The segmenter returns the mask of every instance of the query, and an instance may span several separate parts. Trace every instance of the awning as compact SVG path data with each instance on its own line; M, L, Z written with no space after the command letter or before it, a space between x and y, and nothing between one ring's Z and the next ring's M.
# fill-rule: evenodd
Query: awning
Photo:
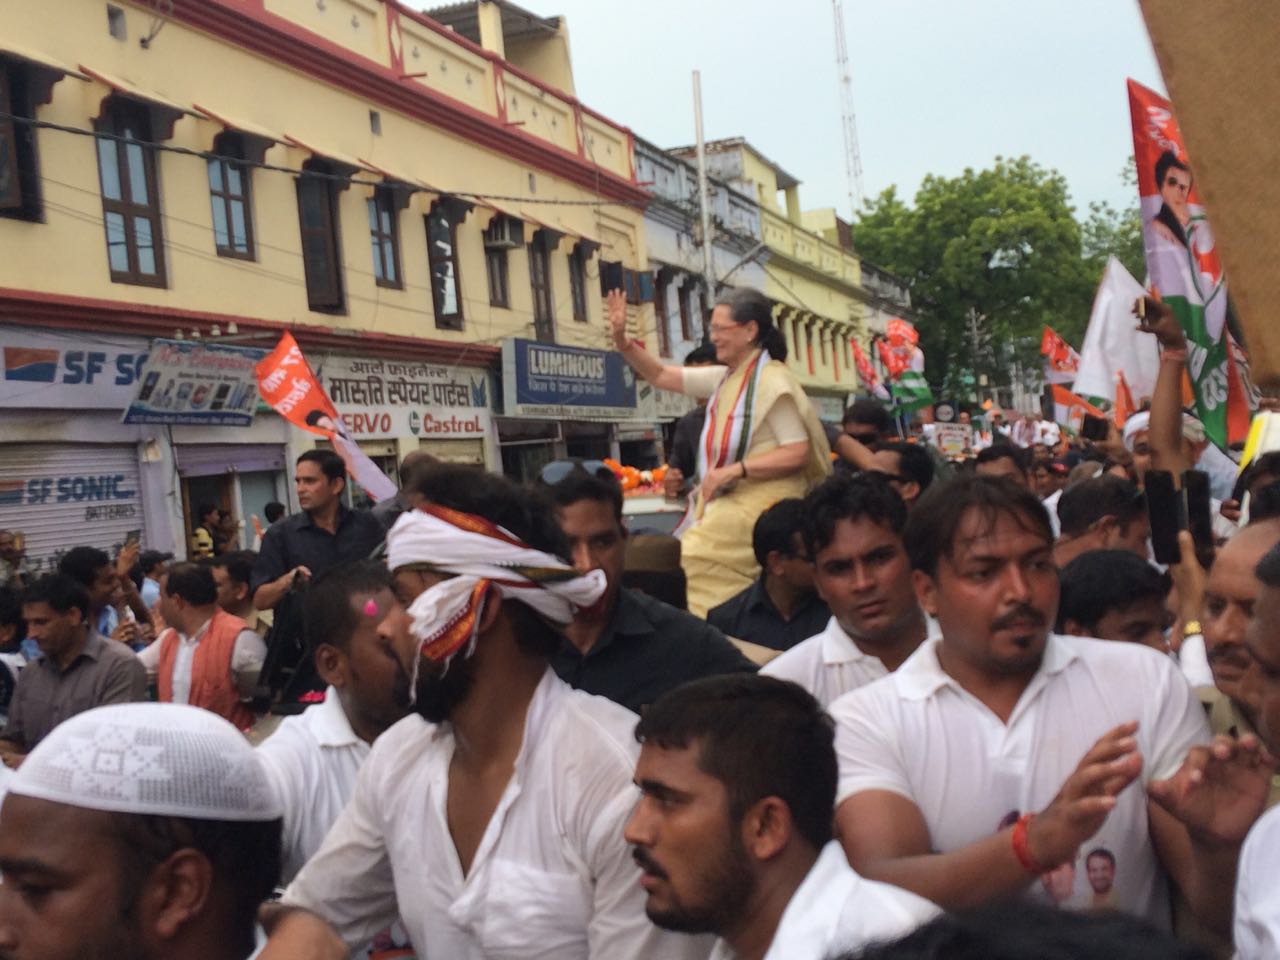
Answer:
M199 115L220 124L230 130L275 143L284 142L284 135L272 132L250 122L238 119L232 119L230 115L222 112L217 112L198 103L193 105L193 110Z
M25 47L5 39L0 45L0 55L25 63L29 68L34 81L31 92L31 98L35 107L51 103L53 87L64 76L72 76L88 82L89 77L77 69L39 51Z
M285 132L282 137L283 142L311 153L316 158L330 161L339 166L345 168L342 174L349 177L362 170L375 174L379 172L356 158L348 156L338 150L317 148Z
M356 157L357 161L367 169L381 176L386 180L395 183L403 184L422 191L439 195L442 191L417 177L402 173L398 173L360 157Z
M182 114L196 115L192 108L184 106L150 89L80 63L79 70L90 78L111 88L115 93L128 98L141 101Z
M78 69L67 64L38 50L25 47L5 38L0 44L0 54L53 70L88 81L90 77Z
M482 195L474 195L473 198L477 205L488 208L510 219L523 221L525 219L523 214L519 209L504 202L497 201Z

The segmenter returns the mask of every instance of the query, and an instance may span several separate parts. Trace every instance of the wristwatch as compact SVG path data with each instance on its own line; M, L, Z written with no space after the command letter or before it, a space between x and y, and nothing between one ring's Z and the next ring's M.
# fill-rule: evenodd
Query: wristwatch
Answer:
M1183 627L1183 636L1186 637L1202 635L1202 626L1198 620L1190 620L1185 623Z

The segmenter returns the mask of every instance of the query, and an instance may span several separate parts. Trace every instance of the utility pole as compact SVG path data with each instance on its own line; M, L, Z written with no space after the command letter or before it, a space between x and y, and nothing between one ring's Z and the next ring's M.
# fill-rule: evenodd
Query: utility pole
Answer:
M695 121L697 172L702 241L703 280L707 291L707 299L710 304L715 301L717 290L714 272L713 245L706 165L706 158L703 127L700 71L694 70L693 75L694 115ZM707 318L703 317L703 342L708 340Z
M856 124L850 65L848 57L842 0L833 0L834 26L836 45L836 60L840 91L842 114L842 126L845 148L846 174L851 217L857 218L863 199L863 173Z

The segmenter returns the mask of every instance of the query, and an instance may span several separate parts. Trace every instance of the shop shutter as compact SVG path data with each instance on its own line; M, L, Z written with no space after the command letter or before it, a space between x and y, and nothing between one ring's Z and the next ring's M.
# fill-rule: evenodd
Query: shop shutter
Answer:
M35 573L48 572L68 549L80 545L94 546L114 555L131 531L142 530L143 545L147 543L137 452L135 445L65 444L0 444L0 527L25 534L27 557Z
M242 473L279 471L285 468L284 447L278 444L174 444L174 454L179 474L184 477L214 476L232 472Z

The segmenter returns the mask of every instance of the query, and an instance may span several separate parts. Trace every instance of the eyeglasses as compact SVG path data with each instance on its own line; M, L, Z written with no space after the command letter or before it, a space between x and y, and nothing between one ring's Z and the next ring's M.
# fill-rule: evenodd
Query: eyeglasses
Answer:
M562 481L576 470L581 470L599 479L616 480L615 473L605 464L599 460L585 460L569 459L567 460L553 460L544 465L539 472L539 478L542 483L549 485L554 485Z
M715 323L709 325L708 329L711 334L715 334L724 333L735 329L739 329L742 325L734 323L724 324L713 324Z

